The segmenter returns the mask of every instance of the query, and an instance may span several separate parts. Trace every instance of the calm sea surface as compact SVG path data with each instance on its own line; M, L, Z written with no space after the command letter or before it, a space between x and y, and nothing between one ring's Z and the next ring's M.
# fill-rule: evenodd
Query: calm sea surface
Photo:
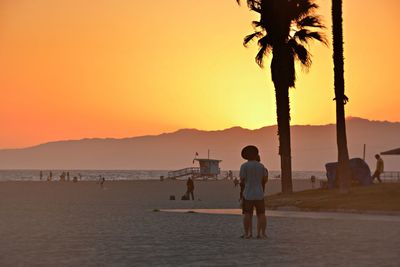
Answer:
M92 181L98 180L100 176L104 177L107 180L159 180L161 175L167 178L168 170L51 170L53 177L53 181L60 180L60 176L63 171L69 172L71 181L75 175L79 180ZM40 170L0 170L0 181L40 181ZM326 179L326 175L325 172L311 171L293 171L293 179L308 179L313 175L320 179ZM47 180L50 170L42 170L42 179L43 181ZM280 171L270 171L270 178L275 178L279 177ZM222 171L219 178L222 179L227 175L227 171ZM234 176L238 177L238 171L233 171Z

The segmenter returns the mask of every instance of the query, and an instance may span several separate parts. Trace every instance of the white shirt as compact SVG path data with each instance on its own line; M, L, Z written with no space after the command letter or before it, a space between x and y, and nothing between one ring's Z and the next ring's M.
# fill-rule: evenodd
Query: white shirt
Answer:
M263 164L262 164L257 161L249 161L242 164L240 170L240 178L244 179L245 183L245 186L243 194L244 199L249 200L262 200L264 197L262 186L263 178L268 175L267 171Z

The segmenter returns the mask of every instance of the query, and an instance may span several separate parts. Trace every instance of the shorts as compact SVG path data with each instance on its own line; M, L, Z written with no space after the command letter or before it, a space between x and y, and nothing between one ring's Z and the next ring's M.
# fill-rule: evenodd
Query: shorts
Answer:
M253 214L254 207L256 210L256 214L258 215L265 214L265 206L264 199L258 200L249 200L243 199L242 208L242 213L245 214Z

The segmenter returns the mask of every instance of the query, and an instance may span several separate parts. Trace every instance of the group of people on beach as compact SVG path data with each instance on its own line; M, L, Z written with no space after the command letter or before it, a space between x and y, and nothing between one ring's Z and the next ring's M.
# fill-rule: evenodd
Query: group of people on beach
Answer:
M61 182L65 182L65 181L69 182L71 181L70 177L70 173L67 171L68 172L63 171L60 175L59 181ZM97 181L97 182L100 186L103 190L104 188L105 182L106 180L104 176L100 175ZM72 182L76 183L78 182L78 178L79 176L79 180L82 180L82 176L81 173L78 173L78 176L75 176L72 178ZM47 177L47 181L52 181L53 179L53 175L52 171L50 171L48 176ZM43 171L40 171L39 176L40 182L43 178ZM194 199L193 193L192 191L192 196ZM193 186L193 191L194 189L194 184Z
M59 181L63 182L68 181L68 182L71 181L70 176L70 173L68 172L63 171L60 176ZM72 179L72 182L76 183L77 181L78 183L78 177L79 175L79 180L82 180L82 176L79 172L78 176L74 176ZM48 181L53 181L53 175L52 171L50 171L46 179ZM40 171L39 176L40 181L44 180L43 179L43 171Z
M53 175L52 171L50 171L46 179L48 181L52 181L53 179ZM42 181L43 177L43 173L44 172L40 171L39 176L40 181Z

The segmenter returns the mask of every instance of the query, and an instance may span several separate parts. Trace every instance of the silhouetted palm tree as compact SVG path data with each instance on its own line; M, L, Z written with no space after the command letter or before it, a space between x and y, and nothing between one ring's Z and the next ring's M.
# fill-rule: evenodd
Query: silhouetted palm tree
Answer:
M311 0L248 0L247 3L249 8L260 15L260 20L252 22L256 32L244 37L244 43L245 47L253 38L258 40L259 51L256 57L256 61L259 66L263 67L264 58L272 53L271 72L272 78L275 88L276 99L279 142L280 143L279 152L281 159L281 168L282 192L287 193L292 192L291 144L290 135L290 111L289 88L295 87L296 76L295 69L295 60L299 61L306 68L310 67L311 63L311 56L305 45L311 40L316 40L325 43L325 38L320 32L316 31L324 27L319 17L314 14L315 10L319 7ZM236 1L240 4L240 0Z
M337 136L338 158L338 166L337 175L339 182L340 189L345 189L347 190L350 184L350 176L349 157L347 145L345 110L344 106L349 101L345 94L344 71L343 41L342 0L332 0L333 46L334 74L334 85L336 105L336 122Z

